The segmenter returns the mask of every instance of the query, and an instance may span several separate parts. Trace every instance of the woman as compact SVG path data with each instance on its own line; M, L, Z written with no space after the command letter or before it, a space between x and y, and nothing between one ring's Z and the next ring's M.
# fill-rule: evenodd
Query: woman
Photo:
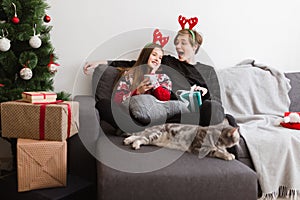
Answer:
M113 94L113 100L111 103L110 99L101 99L96 102L96 108L98 109L100 117L114 127L119 130L116 134L120 134L123 132L134 132L138 130L149 123L144 121L146 120L140 121L138 117L132 114L130 107L130 100L132 96L147 94L153 95L157 99L161 101L166 101L170 100L170 92L172 88L172 83L170 79L166 74L156 73L160 67L163 54L162 46L155 43L149 43L142 49L138 58L133 67L129 71L126 67L118 68L120 71L119 78L116 78L116 81ZM150 97L145 98L138 99L146 100ZM151 76L151 80L147 77L144 76ZM130 118L134 119L134 124L133 122Z
M164 101L170 100L170 92L172 89L172 83L169 77L165 74L155 74L161 65L161 61L163 56L163 50L161 46L154 43L150 43L143 48L137 60L131 70L125 71L118 84L116 88L114 99L116 103L127 103L131 96L143 94L150 94L154 96L159 100ZM150 75L149 77L145 78L144 74L145 75Z

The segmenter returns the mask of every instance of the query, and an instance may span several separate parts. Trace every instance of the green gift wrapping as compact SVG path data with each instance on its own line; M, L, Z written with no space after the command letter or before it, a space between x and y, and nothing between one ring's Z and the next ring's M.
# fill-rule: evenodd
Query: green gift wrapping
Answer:
M190 111L194 112L198 111L202 103L201 94L199 91L188 91L182 90L178 92L179 99L186 103Z

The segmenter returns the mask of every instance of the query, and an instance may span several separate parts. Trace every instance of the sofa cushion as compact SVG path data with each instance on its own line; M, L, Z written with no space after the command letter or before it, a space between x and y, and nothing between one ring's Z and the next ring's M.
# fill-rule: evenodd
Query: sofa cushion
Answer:
M118 147L114 149L102 148L101 153L103 157L110 155L115 155L109 161L116 160L117 168L112 165L108 165L98 162L98 192L100 199L123 199L140 200L140 199L149 200L161 199L168 200L179 200L184 199L188 200L205 199L212 199L223 200L234 199L253 200L257 199L257 180L256 173L248 167L236 160L230 161L226 161L219 159L206 157L200 160L195 154L185 153L176 160L167 166L157 170L143 172L144 167L148 168L151 162L142 164L137 160L121 157L118 152L121 148L122 155L126 151L130 154L140 154L147 157L149 161L158 162L163 161L152 156L155 151L160 149L154 146L143 146L139 151L133 150L128 146L121 145L124 138L110 135L109 140ZM135 173L129 173L126 167L122 168L125 161L135 169L140 169ZM171 150L168 152L171 156L178 151Z
M289 92L289 96L291 100L290 109L290 111L297 112L299 112L300 110L300 72L295 72L291 73L285 73L286 77L290 79L290 83L292 87L290 91Z

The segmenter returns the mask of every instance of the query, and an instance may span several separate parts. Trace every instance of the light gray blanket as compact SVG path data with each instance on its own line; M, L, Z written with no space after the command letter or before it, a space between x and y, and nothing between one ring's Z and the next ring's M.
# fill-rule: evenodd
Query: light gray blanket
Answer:
M280 196L290 196L296 199L300 189L300 131L281 127L278 122L282 120L284 112L289 111L290 100L288 94L291 87L288 80L283 73L273 68L261 64L257 64L252 60L246 60L234 67L222 69L218 71L219 81L221 85L222 99L223 105L227 113L231 114L235 117L240 128L241 133L245 139L247 144L256 170L263 194L263 198L274 199Z

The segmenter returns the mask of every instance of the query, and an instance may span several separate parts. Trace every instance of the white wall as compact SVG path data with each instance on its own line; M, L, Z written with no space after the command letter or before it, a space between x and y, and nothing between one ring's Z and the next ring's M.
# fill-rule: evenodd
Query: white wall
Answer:
M100 55L91 55L95 49L106 42L130 32L147 28L153 29L157 27L161 29L177 31L180 27L177 20L179 14L189 17L197 16L199 20L196 28L204 37L203 51L206 52L216 68L230 67L244 59L252 58L260 62L275 67L283 71L299 71L300 56L298 55L300 44L300 14L299 10L300 0L290 0L286 1L278 0L228 0L224 1L216 0L153 0L149 1L141 0L87 0L83 1L59 0L47 0L51 7L48 13L52 18L51 25L53 24L52 41L59 58L60 67L55 79L55 91L65 90L73 94L88 94L90 77L84 76L82 72L82 67L86 59L98 59L111 57L116 50L116 46L106 50ZM127 51L136 50L137 46L141 47L146 43L132 37L132 43L128 43ZM150 41L146 37L144 41Z

